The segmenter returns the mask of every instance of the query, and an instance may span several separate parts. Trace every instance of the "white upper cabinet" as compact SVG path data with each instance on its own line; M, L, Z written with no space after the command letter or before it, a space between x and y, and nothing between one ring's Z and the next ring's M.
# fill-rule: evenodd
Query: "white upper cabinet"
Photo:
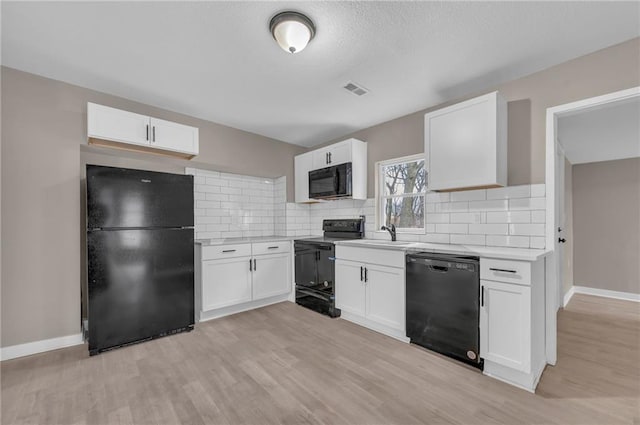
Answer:
M325 148L320 149L313 152L313 169L318 169L340 164L350 162L352 158L352 147L349 141L338 143Z
M149 134L150 128L149 117L134 113L91 103L88 103L87 111L88 123L88 137L113 141L118 142L148 146L149 144Z
M367 143L356 139L349 139L331 145L296 156L294 161L295 171L295 202L299 203L314 202L319 202L315 199L309 199L309 171L325 168L349 162L352 164L352 195L351 199L367 199Z
M507 103L497 91L426 114L425 115L425 152L428 165L428 189L438 191L455 190L465 188L484 188L505 186L507 182Z
M154 118L97 104L87 103L87 131L89 143L99 145L128 149L135 149L148 152L161 153L187 158L191 158L199 153L199 132L197 128Z
M188 153L198 152L199 138L199 132L197 128L169 121L154 118L150 118L151 131L151 135L150 139L152 147Z

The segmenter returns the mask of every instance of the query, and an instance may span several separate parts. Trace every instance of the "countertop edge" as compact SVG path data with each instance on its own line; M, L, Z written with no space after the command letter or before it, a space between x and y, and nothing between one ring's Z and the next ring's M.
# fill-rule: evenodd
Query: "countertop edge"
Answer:
M534 262L551 254L553 250L521 248L482 246L464 245L448 245L433 246L437 244L415 242L408 245L395 246L393 245L384 245L384 240L379 244L374 244L357 240L335 241L336 246L349 246L365 248L401 251L406 253L419 252L439 252L444 253L472 255L485 258L489 258L508 259Z
M235 244L246 244L266 242L287 241L292 241L298 239L308 238L314 236L308 235L306 236L271 236L257 237L237 238L215 239L197 239L193 242L202 246L215 246Z

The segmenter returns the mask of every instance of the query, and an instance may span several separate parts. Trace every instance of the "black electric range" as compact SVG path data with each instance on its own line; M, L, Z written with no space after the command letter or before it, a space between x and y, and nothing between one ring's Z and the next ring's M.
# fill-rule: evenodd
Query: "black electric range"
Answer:
M340 317L340 310L335 307L335 247L334 242L339 240L360 239L364 238L364 218L356 219L339 219L323 220L324 237L319 237L294 240L295 254L296 303L331 317Z

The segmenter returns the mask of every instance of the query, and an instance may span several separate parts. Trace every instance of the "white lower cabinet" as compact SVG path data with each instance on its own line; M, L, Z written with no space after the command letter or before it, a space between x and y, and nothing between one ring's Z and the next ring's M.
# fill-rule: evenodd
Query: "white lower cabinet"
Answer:
M480 357L523 372L528 372L530 368L531 320L531 298L529 286L481 280L481 292L483 299L483 304L480 311L480 330L482 337L480 348Z
M336 246L335 286L336 307L342 309L341 317L377 331L407 342L405 328L405 280L404 253L396 251L390 255L385 255L385 250ZM362 262L362 258L369 258L373 260L378 257L385 259L374 263Z
M250 257L240 257L236 258L202 261L202 311L206 311L241 303L251 301L252 297L252 275L249 269L249 265Z
M290 254L263 255L254 257L253 278L253 299L256 300L287 293L290 291L289 272L289 258Z
M277 241L279 242L206 246L196 248L199 263L195 273L200 284L196 287L196 310L201 321L259 307L272 303L286 300L291 294L291 257L290 241Z
M365 285L363 280L364 270L362 264L346 261L337 260L335 266L336 285L335 288L335 299L336 307L345 312L365 317L366 313L366 294Z
M544 260L534 262L488 259L480 258L481 291L480 324L480 355L484 360L484 373L532 392L534 391L546 364L545 349L545 339Z
M403 269L373 265L367 265L367 282L365 283L367 295L367 316L369 319L394 329L405 330L405 293L404 289L405 279L405 273Z

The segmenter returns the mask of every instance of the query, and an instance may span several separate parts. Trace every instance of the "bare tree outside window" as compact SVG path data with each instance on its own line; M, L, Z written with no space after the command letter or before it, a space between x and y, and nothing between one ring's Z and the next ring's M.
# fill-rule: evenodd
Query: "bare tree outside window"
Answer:
M426 184L426 171L424 165L424 159L414 159L405 161L380 165L380 194L381 222L388 226L394 224L397 228L416 229L424 228L425 219L424 211Z

